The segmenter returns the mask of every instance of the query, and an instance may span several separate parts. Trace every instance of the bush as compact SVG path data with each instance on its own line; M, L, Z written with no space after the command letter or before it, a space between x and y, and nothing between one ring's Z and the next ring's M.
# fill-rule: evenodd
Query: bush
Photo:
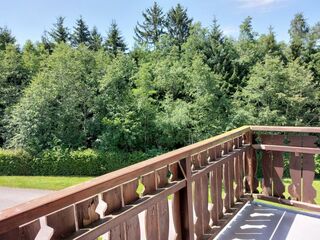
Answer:
M0 174L3 175L29 175L31 172L32 159L31 155L26 152L22 150L10 150L0 149Z
M33 157L27 152L20 150L0 150L0 175L32 175L55 176L97 176L134 164L138 162L152 157L158 154L160 151L151 151L146 153L142 152L134 152L130 153L120 152L104 152L92 149L78 150L73 150L58 148L46 150Z

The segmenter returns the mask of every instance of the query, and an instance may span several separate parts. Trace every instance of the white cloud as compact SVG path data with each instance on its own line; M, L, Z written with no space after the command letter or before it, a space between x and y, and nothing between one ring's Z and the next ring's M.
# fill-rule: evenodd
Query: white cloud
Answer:
M273 6L279 3L285 1L283 0L236 0L240 5L240 7L247 8L264 8Z

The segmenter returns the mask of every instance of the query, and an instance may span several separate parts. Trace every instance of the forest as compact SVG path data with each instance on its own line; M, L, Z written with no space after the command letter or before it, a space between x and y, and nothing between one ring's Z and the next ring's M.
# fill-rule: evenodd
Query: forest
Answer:
M17 43L13 32L5 26L0 27L0 173L6 175L98 175L166 151L184 146L245 124L305 126L320 126L320 22L310 26L302 12L293 16L288 31L290 38L289 42L278 41L271 25L264 33L257 33L252 26L254 20L249 16L240 24L238 38L226 36L219 25L219 20L213 17L211 27L204 27L189 16L187 8L179 4L165 12L156 2L151 7L142 12L143 20L135 25L135 45L129 50L117 24L114 20L104 37L96 27L89 27L83 17L79 17L72 29L65 26L65 17L58 17L52 27L45 32L38 42L27 41L21 46ZM76 171L74 165L80 166Z

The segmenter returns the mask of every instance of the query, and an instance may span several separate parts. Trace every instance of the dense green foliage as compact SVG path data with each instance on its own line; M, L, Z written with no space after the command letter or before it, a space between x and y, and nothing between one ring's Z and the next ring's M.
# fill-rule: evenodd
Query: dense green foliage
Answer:
M121 156L122 152L147 152L153 149L167 150L183 146L244 124L263 124L320 126L320 23L309 26L302 13L297 14L291 22L289 43L277 41L272 26L264 35L254 31L251 17L247 17L240 26L240 38L234 39L224 35L216 19L210 28L205 28L188 16L187 9L179 4L166 13L155 3L143 12L143 21L135 27L136 41L135 47L129 51L117 25L113 21L105 39L94 26L91 31L82 16L78 19L72 33L64 24L64 17L59 17L51 30L42 37L42 41L34 43L29 41L21 48L15 44L15 38L6 27L0 29L0 145L4 148L23 149L32 155L32 165L40 167L32 174L45 174L49 168L53 174L98 174L120 166L123 161L131 162L126 157L102 158L99 152L116 152ZM86 161L92 161L93 170L84 169ZM108 161L112 165L103 169ZM59 163L66 165L64 171Z
M45 175L54 176L97 176L125 167L154 156L157 152L150 152L146 153L140 152L125 153L115 152L104 152L92 149L80 150L72 150L59 148L55 148L46 150L36 156L32 156L24 150L8 150L0 149L0 175L47 176Z

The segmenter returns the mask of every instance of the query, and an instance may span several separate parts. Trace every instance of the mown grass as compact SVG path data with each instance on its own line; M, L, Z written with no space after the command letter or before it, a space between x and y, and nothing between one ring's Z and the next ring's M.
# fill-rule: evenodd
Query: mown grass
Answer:
M88 180L92 179L92 177L76 177L44 176L0 176L0 186L20 188L46 189L47 190L58 190L71 186L81 183Z

